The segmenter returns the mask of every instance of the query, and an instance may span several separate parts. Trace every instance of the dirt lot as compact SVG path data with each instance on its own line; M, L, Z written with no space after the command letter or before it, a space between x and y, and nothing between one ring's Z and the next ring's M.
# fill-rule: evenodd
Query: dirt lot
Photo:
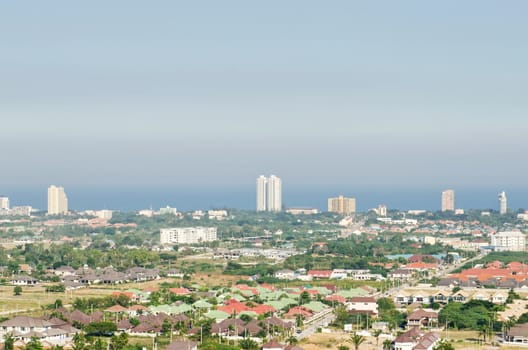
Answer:
M332 333L317 333L299 343L305 350L317 350L322 349L337 350L339 346L343 345L347 346L351 349L354 349L353 345L350 341L350 334L348 333L336 331L332 331ZM368 350L381 349L383 341L387 339L380 336L379 340L379 344L376 349L376 339L373 337L366 337L366 340L360 347L361 350Z
M299 343L305 350L317 350L322 349L337 350L339 346L343 345L347 346L352 350L354 349L353 344L349 341L350 337L350 334L338 331L330 333L317 333ZM484 350L499 349L488 344L479 346L476 341L479 332L464 331L448 332L449 339L454 342L453 343L456 350ZM380 336L378 345L376 348L376 339L373 337L366 337L367 340L360 346L360 350L370 350L381 349L383 341L387 338ZM519 347L509 346L501 346L499 350L510 350L519 349Z

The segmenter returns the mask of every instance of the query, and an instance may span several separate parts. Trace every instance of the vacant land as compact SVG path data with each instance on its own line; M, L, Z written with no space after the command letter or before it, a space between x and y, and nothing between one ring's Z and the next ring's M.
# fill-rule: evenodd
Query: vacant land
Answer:
M75 298L90 297L100 297L109 295L114 291L111 289L89 288L82 288L77 290L60 293L47 293L44 286L40 286L22 287L22 293L18 296L14 296L14 286L0 286L0 315L5 316L15 314L37 312L47 305L54 304L57 299L61 299L64 305L70 304Z

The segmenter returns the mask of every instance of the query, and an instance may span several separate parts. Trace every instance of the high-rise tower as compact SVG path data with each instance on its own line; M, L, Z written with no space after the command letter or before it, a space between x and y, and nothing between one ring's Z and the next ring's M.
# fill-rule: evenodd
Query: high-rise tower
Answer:
M4 196L0 196L0 210L9 210L10 206L9 205L9 198Z
M256 183L256 211L266 211L267 209L267 187L268 179L264 176L262 175L257 178Z
M454 190L449 189L442 191L441 202L441 211L454 211L455 209L455 194Z
M48 215L59 215L68 213L68 200L63 187L60 187L52 185L48 189Z
M507 199L506 194L503 190L502 192L500 192L498 196L499 206L499 212L502 216L503 215L507 213Z
M356 202L355 198L348 198L341 195L334 198L328 198L328 211L336 213L345 215L349 215L355 213L356 209Z
M257 178L256 183L256 211L267 211L278 212L282 210L282 182L280 178L274 175L267 177L262 175Z
M280 178L272 174L268 179L267 198L267 210L274 212L280 212L282 209L282 182Z

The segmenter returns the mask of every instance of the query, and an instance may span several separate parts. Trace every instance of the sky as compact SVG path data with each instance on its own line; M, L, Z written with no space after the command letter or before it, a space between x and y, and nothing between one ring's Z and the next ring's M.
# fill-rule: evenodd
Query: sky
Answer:
M192 186L225 186L253 184L259 174L276 174L289 184L303 185L394 186L490 186L498 189L526 185L528 132L527 1L325 1L105 1L28 1L3 1L0 11L0 184L28 185L41 184L146 184Z

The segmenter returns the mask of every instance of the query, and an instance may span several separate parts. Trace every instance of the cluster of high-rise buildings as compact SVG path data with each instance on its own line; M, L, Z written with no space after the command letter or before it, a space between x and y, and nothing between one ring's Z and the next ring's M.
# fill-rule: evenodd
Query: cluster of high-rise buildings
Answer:
M455 191L451 189L447 189L442 192L441 197L441 212L450 211L455 211ZM507 213L507 200L506 193L503 191L498 194L499 208L499 212L502 216Z
M280 178L274 175L267 177L262 175L257 178L256 183L256 210L259 211L280 212L282 209L282 182Z

